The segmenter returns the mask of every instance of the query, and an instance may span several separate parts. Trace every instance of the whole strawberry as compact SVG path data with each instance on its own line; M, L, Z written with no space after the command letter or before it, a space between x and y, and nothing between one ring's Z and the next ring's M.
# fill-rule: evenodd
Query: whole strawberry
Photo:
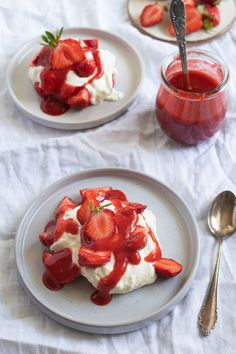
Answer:
M202 28L206 30L210 30L210 29L219 25L220 21L220 12L218 6L203 5L199 5L198 8L202 15L203 25L202 23Z

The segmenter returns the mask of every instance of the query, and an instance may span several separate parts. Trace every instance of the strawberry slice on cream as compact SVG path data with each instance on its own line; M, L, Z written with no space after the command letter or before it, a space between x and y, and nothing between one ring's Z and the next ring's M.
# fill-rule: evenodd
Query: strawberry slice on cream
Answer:
M104 305L110 302L113 294L118 293L126 293L143 286L154 282L159 276L167 278L175 276L183 270L181 264L171 259L163 258L156 231L155 217L151 211L146 209L146 205L129 202L123 192L109 187L81 190L81 203L77 204L66 196L56 209L54 219L47 224L43 233L39 236L40 241L50 249L43 252L43 260L46 270L43 277L44 284L51 290L58 290L67 283L76 280L81 274L97 289L90 298L96 305Z

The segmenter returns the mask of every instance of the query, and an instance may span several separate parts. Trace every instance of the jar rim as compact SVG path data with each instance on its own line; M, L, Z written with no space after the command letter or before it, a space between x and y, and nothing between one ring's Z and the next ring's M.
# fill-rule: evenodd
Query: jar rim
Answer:
M229 70L227 64L220 58L216 55L209 51L205 50L187 50L187 56L191 54L194 54L203 55L213 60L221 66L223 73L224 76L222 81L221 84L214 89L210 91L204 92L205 93L190 92L178 89L173 85L170 83L165 74L166 70L171 63L179 56L179 52L176 51L163 60L161 64L161 76L164 83L167 87L169 89L173 92L178 95L182 92L186 93L187 92L191 94L191 98L198 98L203 96L204 93L204 97L209 97L214 95L223 89L226 85L229 79Z

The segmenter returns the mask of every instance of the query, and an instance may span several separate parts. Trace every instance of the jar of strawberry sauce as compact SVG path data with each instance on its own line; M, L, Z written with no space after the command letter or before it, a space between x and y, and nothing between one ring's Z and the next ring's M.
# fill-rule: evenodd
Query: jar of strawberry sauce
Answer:
M162 81L156 99L156 111L157 119L163 131L171 138L181 143L192 145L196 144L213 136L220 128L224 122L227 108L227 99L225 91L229 78L229 71L227 66L223 61L213 54L203 51L194 50L187 52L187 57L190 85L188 89L184 88L181 64L179 54L176 53L167 58L162 64L161 73Z

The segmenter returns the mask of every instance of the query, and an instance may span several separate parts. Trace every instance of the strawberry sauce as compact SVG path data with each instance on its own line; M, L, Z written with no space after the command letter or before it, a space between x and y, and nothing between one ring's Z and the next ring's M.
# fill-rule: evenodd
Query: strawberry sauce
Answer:
M56 115L60 115L64 113L69 110L69 105L62 101L61 101L56 98L52 96L50 96L43 99L40 105L42 111L47 114L55 116Z
M91 84L95 80L99 79L103 74L103 69L98 48L98 42L95 40L86 40L83 42L87 45L83 48L78 41L72 40L60 41L59 47L55 48L55 49L44 47L32 62L32 66L43 66L44 68L40 74L41 86L37 81L34 86L36 91L42 99L40 106L42 111L47 114L55 116L63 114L71 107L79 109L87 107L90 103L90 95L86 87L87 84ZM84 85L75 87L70 85L66 82L67 75L69 71L73 71L79 76L84 77L82 78L90 77ZM91 53L93 58L89 59L86 58L86 53Z
M50 290L55 291L59 290L63 288L64 284L58 282L54 279L53 278L49 273L50 272L45 271L42 278L43 284Z
M145 257L145 261L148 262L155 262L159 260L162 256L161 248L160 247L153 232L152 231L150 227L149 229L149 236L151 237L154 244L154 249Z
M117 284L125 273L128 263L127 255L121 252L116 254L115 255L115 261L113 270L106 276L100 280L97 286L97 291L94 292L91 297L91 301L98 305L105 305L109 303L111 301L112 297L109 293Z
M166 75L169 83L174 88L168 87L163 83L160 87L156 102L156 113L158 122L165 133L171 138L181 143L192 145L207 139L214 135L220 128L225 119L226 109L226 98L225 94L222 90L212 94L210 94L222 84L222 74L217 66L209 65L205 68L203 63L192 60L189 65L195 68L189 71L190 87L189 91L184 90L184 86L182 72L178 71ZM198 68L203 68L201 72Z

